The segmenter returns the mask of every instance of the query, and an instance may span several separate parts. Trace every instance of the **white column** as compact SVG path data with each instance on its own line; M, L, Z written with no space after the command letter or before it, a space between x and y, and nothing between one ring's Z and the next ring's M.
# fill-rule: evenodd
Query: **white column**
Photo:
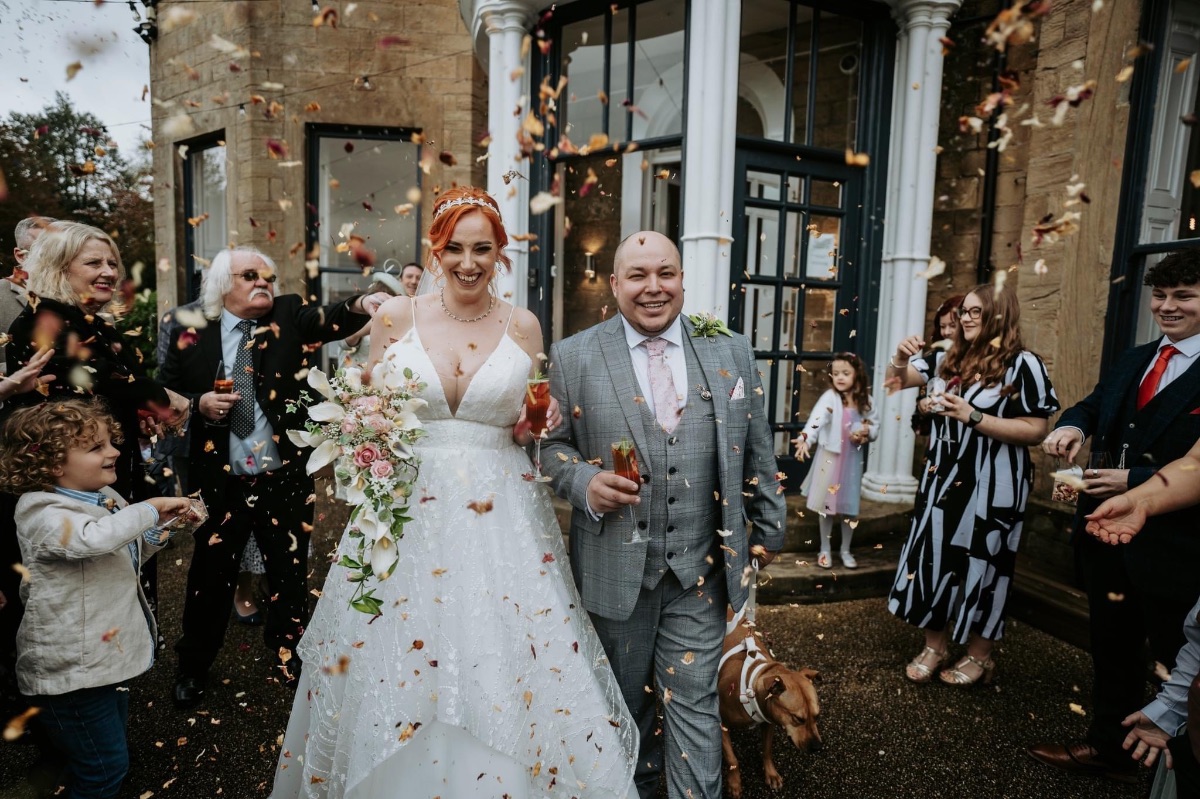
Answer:
M906 336L923 333L928 281L915 276L928 266L936 172L936 152L943 70L940 38L946 35L950 18L958 9L962 0L888 0L899 27L893 106L893 127L889 156L888 197L880 293L880 316L876 346L873 395L880 407L881 434L871 448L870 467L863 479L863 495L875 501L908 502L914 499L918 482L912 474L915 437L910 426L917 391L911 389L888 396L883 385L888 356L894 354L897 343Z
M686 141L683 157L684 197L681 242L686 312L708 311L727 321L730 271L737 92L741 12L740 4L723 0L695 0L691 7L688 58Z
M533 18L525 3L514 0L484 0L476 7L476 15L488 37L488 128L491 138L487 168L487 190L497 200L509 235L529 230L528 180L516 179L506 185L502 176L512 169L528 177L529 165L520 159L517 137L525 113L514 116L513 110L519 105L528 111L528 66L521 57L521 43ZM529 265L529 242L511 240L506 252L512 260L512 271L498 279L497 284L501 296L519 306L527 306L527 277ZM526 71L517 78L512 77L519 67Z

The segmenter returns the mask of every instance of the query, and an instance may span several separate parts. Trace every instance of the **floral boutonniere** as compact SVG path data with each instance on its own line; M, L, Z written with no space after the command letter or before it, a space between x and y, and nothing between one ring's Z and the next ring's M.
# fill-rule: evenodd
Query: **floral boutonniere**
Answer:
M731 332L724 322L710 313L698 313L687 316L694 325L692 337L712 338L717 335L732 336Z

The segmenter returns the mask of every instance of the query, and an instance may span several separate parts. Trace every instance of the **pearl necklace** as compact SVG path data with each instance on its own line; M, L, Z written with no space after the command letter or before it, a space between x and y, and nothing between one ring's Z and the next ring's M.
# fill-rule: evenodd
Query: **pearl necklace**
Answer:
M463 318L456 315L447 308L444 299L444 287L440 294L440 302L443 312L452 319L459 322L468 323L472 323L480 321L490 315L494 308L495 302L495 295L490 296L489 306L485 312L473 318Z

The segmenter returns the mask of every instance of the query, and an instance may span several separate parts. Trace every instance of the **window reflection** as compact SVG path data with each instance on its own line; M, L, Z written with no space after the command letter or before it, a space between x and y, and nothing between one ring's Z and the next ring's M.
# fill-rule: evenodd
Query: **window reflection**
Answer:
M313 203L318 223L314 229L318 246L322 304L339 300L365 289L364 267L356 258L350 247L352 236L360 237L366 250L373 254L375 263L381 265L389 259L404 264L418 259L419 206L414 206L409 199L409 192L418 187L418 147L410 141L336 134L319 134Z
M856 139L860 57L864 27L859 20L826 12L816 12L811 8L781 0L758 0L742 4L741 60L739 82L738 133L744 135L833 149L854 148Z
M187 244L191 278L189 286L189 298L198 297L203 268L221 250L229 245L226 205L227 176L226 171L226 147L220 142L201 148L193 147L185 163L188 200L187 211Z
M681 196L680 151L677 147L632 152L621 155L609 153L570 160L557 166L557 179L562 187L564 202L556 208L555 236L556 274L554 281L554 334L555 341L584 329L617 312L609 285L615 248L624 237L640 230L655 230L678 242L679 232L679 211Z

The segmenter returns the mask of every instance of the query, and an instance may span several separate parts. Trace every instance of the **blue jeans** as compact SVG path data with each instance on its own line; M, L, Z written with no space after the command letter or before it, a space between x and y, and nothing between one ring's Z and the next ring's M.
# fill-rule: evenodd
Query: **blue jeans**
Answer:
M70 782L66 795L67 799L111 799L116 796L129 769L129 757L126 733L129 704L129 693L125 683L79 690L60 695L29 697L30 703L41 708L39 715L35 717L50 741L65 756Z

